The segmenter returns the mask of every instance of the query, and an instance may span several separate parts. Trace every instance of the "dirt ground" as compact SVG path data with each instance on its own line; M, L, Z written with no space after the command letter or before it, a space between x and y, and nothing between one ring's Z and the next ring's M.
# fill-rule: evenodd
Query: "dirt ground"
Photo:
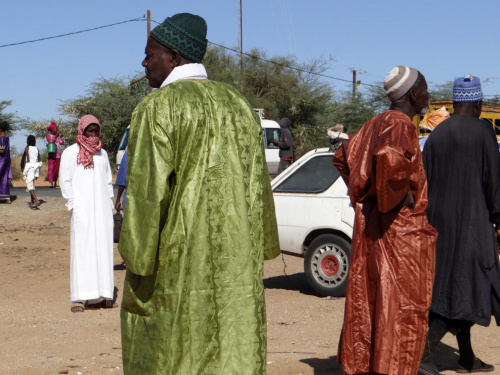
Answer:
M0 204L0 267L2 271L0 275L0 374L37 375L60 374L122 374L119 309L85 311L84 313L71 313L69 295L69 216L62 198L42 198L47 201L36 212L27 208L29 198L18 197L11 205ZM301 374L342 374L336 362L336 351L343 318L344 299L323 298L315 295L307 285L303 273L302 259L288 256L265 262L265 278L268 325L268 375ZM472 334L475 352L483 361L494 364L498 367L494 374L500 374L500 341L497 327L493 324L487 328L474 326ZM436 359L439 368L446 374L453 374L458 357L455 338L448 334L439 348ZM121 300L121 292L125 271L121 258L115 246L115 284L118 289L118 304Z

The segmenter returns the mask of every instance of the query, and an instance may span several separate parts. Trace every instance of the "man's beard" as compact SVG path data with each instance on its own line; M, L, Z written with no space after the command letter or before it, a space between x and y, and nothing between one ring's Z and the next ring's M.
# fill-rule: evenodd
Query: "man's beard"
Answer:
M420 112L421 117L422 116L425 116L426 115L428 111L428 107L423 108Z

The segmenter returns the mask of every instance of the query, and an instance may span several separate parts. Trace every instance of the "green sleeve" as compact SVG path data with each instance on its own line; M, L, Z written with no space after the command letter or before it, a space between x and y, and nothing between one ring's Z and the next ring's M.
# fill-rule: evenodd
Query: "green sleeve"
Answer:
M132 116L128 148L127 181L127 201L119 248L120 253L126 264L128 270L135 274L145 276L153 274L155 266L159 244L160 235L166 219L170 198L170 176L173 170L173 150L170 138L166 130L169 116L165 113L167 106L163 106L159 109L160 104L155 103L155 94L146 99L136 109Z

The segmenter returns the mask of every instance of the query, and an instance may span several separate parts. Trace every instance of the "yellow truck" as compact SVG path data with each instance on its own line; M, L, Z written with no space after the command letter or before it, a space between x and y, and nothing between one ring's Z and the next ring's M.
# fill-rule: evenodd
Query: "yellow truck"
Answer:
M480 118L488 120L492 125L495 132L498 138L500 138L500 106L491 106L483 104L482 110ZM442 108L445 107L448 112L452 115L453 113L453 105L452 101L434 101L430 103L428 111L429 114ZM430 131L429 129L423 126L420 126L420 122L424 117L420 115L414 115L413 122L417 129L419 137L429 135Z

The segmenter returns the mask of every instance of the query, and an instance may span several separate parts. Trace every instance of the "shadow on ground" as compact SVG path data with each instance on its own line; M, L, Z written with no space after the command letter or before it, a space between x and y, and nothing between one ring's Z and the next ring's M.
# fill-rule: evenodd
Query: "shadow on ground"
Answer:
M326 359L322 358L309 358L301 359L300 362L306 363L314 370L313 375L333 375L337 374L341 375L342 371L341 366L336 361L337 356L333 356Z
M264 287L267 289L280 289L287 290L298 291L302 294L309 295L316 295L310 287L306 281L304 273L297 273L290 275L282 275L268 278L264 279Z
M113 268L115 271L120 270L126 270L126 266L124 262L119 263L121 264L115 264Z
M441 342L437 347L436 351L434 355L434 361L439 371L449 371L447 370L455 371L457 367L459 356L458 349L450 346Z
M455 371L456 369L459 357L458 350L455 348L443 343L440 343L437 348L434 358L435 363L439 371ZM309 365L314 370L313 375L329 375L342 374L342 367L336 362L337 356L333 356L326 359L318 358L309 358L301 359L300 361Z

